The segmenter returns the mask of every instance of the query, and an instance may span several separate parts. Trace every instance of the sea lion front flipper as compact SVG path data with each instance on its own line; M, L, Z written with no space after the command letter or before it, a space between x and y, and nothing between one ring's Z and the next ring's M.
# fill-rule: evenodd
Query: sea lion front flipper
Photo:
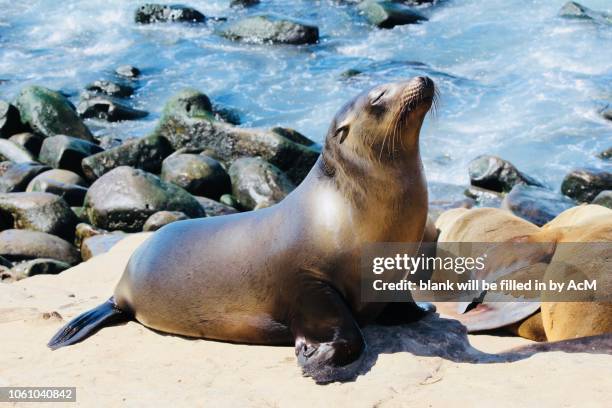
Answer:
M339 293L326 283L314 280L303 285L299 296L295 303L295 309L292 314L291 329L295 337L295 350L298 361L303 370L304 375L312 377L317 383L324 383L351 379L356 376L361 356L365 348L365 342L362 333L349 308Z
M418 321L425 317L427 315L436 311L436 306L431 303L425 302L419 302L408 301L404 302L391 302L387 304L376 320L376 323L381 325L388 326L411 323Z

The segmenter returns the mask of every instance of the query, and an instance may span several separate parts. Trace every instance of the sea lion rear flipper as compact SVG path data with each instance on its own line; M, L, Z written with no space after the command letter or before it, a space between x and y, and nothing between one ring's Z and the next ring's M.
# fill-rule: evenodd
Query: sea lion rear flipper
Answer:
M48 343L48 347L53 350L76 343L94 334L102 327L126 321L131 319L131 315L117 307L113 296L104 303L76 317L61 329L55 335Z

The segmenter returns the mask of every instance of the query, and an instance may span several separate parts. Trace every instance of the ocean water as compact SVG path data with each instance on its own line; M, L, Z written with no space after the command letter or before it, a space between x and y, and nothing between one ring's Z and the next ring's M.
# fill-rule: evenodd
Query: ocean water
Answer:
M98 79L112 79L115 66L131 63L144 71L131 104L152 113L144 120L115 123L87 121L97 135L144 136L154 127L166 100L181 88L194 87L208 94L215 103L236 109L242 116L243 126L270 127L278 125L292 127L320 142L336 110L349 98L376 84L419 75L430 75L440 90L441 102L436 114L429 116L422 132L422 150L428 181L464 185L468 182L467 163L478 154L496 154L515 163L521 169L557 190L564 175L575 166L605 166L594 154L612 145L612 124L597 113L612 100L612 27L587 21L564 20L556 16L565 0L447 0L421 10L430 20L424 23L383 30L369 26L353 5L336 1L294 0L263 0L259 6L245 10L228 8L229 1L188 0L184 2L210 16L234 18L262 12L276 12L319 25L321 42L311 46L254 45L232 42L214 34L221 23L211 22L204 25L160 24L141 26L133 22L133 12L140 2L120 0L65 1L31 0L26 2L0 1L0 98L13 99L25 84L39 84L66 92L75 103L85 84ZM583 4L595 10L612 12L610 0L585 0ZM348 69L360 69L363 73L347 80L341 74Z

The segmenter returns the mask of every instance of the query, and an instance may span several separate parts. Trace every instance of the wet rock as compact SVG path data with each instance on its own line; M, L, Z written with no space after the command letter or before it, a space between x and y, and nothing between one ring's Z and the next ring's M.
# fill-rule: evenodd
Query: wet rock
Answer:
M238 201L233 195L229 194L225 194L220 197L219 202L225 205L236 209L239 210L241 209L240 205Z
M39 155L39 159L42 163L47 164L55 168L65 169L79 174L83 174L83 170L80 162L87 157L93 155L102 151L102 148L95 144L90 142L64 135L57 135L57 136L46 138L43 143Z
M116 74L122 77L129 78L131 79L139 77L141 75L141 71L138 68L131 65L123 65L116 68L115 71Z
M196 23L205 21L205 16L200 12L192 8L180 5L166 5L149 3L141 6L136 9L134 18L136 23L142 24L146 24L166 22L183 22Z
M278 134L296 143L301 144L305 146L313 146L317 145L317 143L295 130L290 128L278 127L271 128L271 132Z
M612 190L604 190L599 193L592 202L592 204L595 204L603 206L612 209Z
M612 16L606 13L595 11L584 6L576 2L569 1L561 8L559 12L559 16L564 18L573 19L592 20L601 23L612 24Z
M89 221L82 206L72 206L71 209L75 215L79 223L80 222L89 222Z
M538 226L542 226L554 218L562 212L576 205L572 200L555 192L539 187L524 185L516 185L506 196L502 203L502 208L506 209L518 216L529 221Z
M105 135L97 138L99 142L99 146L105 150L111 149L115 147L119 146L125 142L126 140L123 139L113 135Z
M313 44L317 42L319 38L319 32L318 27L306 24L290 19L274 15L259 15L242 19L229 24L221 31L221 35L229 39L234 40L255 43L278 43L299 45L302 44Z
M54 169L42 173L35 177L27 186L26 192L44 192L54 194L63 198L69 206L82 206L87 190L85 181L82 177L75 173L67 170L58 169Z
M256 5L260 3L260 0L231 0L230 3L230 7L250 7Z
M40 258L19 263L14 266L11 271L16 280L19 280L36 275L45 274L58 274L71 267L68 263L48 258Z
M608 160L612 159L612 147L611 147L606 150L598 154L598 157L604 160Z
M94 118L110 122L139 119L147 116L148 112L132 108L110 97L102 96L92 96L90 95L85 98L81 99L77 108L79 115L84 118Z
M13 223L12 228L19 229L25 229L43 232L59 236L68 239L72 239L74 232L74 228L77 222L75 215L65 201L60 197L53 194L37 192L24 192L20 193L8 193L0 194L0 213L5 220L9 219Z
M9 138L10 141L22 147L28 151L32 155L36 157L39 153L42 145L43 139L40 135L28 132L21 133L15 134Z
M94 180L113 169L120 166L128 166L141 169L153 173L159 173L161 169L163 160L172 153L173 149L169 142L165 138L155 135L142 138L131 140L121 145L91 156L84 159L81 164L84 173L88 179Z
M601 111L601 114L605 119L610 120L612 121L612 107L607 107Z
M487 207L498 208L501 204L503 197L501 193L473 186L471 186L464 191L465 196L472 199L476 201L479 206L483 207Z
M82 222L76 225L75 232L75 239L74 241L76 246L80 248L81 245L84 240L90 237L98 235L106 234L110 233L108 231L100 228L97 228L85 222Z
M156 231L162 227L173 222L177 221L186 220L190 218L183 213L176 211L160 211L151 215L146 221L143 227L143 231L147 232L152 231Z
M591 202L601 191L608 190L612 190L612 172L608 169L583 168L573 170L567 174L562 183L561 188L562 193L581 202Z
M232 183L233 194L238 200L241 205L248 209L261 208L269 206L279 202L296 187L283 172L275 166L267 162L260 158L252 157L254 158L242 158L234 161L229 170Z
M15 106L4 101L0 100L0 138L7 138L17 133L27 131L27 127L22 124L19 111Z
M154 133L166 138L175 150L183 148L206 151L208 155L228 164L241 157L249 157L258 156L278 167L286 173L295 184L301 182L317 160L319 153L317 149L293 142L285 137L268 130L239 128L216 120L206 113L187 111L184 104L176 103L180 96L171 99L166 105L163 115Z
M161 172L161 180L175 184L183 188L192 194L217 199L223 194L231 192L231 181L229 175L218 161L204 155L188 154L179 154L170 156L163 161Z
M50 170L50 166L43 165L36 163L11 163L11 165L6 167L3 173L0 177L0 193L20 192L25 191L28 184L35 176L45 171Z
M104 94L114 97L118 97L123 98L131 96L134 92L134 88L130 86L121 84L115 82L103 80L98 80L86 86L87 90L92 92Z
M231 108L217 105L213 105L213 114L215 119L221 121L234 125L240 125L242 122L240 113L236 110Z
M405 5L389 1L366 0L358 5L359 9L370 23L380 28L392 28L398 25L412 24L427 20L427 18L409 7Z
M86 213L92 225L109 230L120 230L130 232L140 231L148 217L159 211L180 211L192 218L204 217L205 213L195 198L181 188L170 183L166 183L152 174L125 166L121 166L103 175L90 187L85 200Z
M5 161L11 161L17 163L26 163L35 161L33 157L30 152L23 147L17 144L10 140L4 139L0 139L0 160Z
M82 259L86 261L94 257L107 252L117 243L128 236L130 235L119 232L113 232L115 233L104 234L92 236L85 239L80 246Z
M20 112L22 122L26 124L37 133L47 137L54 136L60 134L68 135L89 141L94 141L92 134L77 115L71 103L61 93L39 86L28 86L21 91L16 101L16 105Z
M496 156L482 155L471 161L469 165L469 173L471 185L498 192L508 192L517 184L533 185L543 187L538 181L522 173L511 163Z
M68 242L58 237L43 232L11 229L0 232L0 255L12 261L16 261L40 258L48 258L64 262L73 265L80 261L80 257L77 249Z
M196 196L195 198L197 199L206 212L207 216L216 216L233 214L239 212L239 211L232 207L220 202L211 199L206 197L200 197Z
M343 79L349 79L360 75L363 74L363 71L358 69L349 69L345 71L343 71L340 75L340 77Z

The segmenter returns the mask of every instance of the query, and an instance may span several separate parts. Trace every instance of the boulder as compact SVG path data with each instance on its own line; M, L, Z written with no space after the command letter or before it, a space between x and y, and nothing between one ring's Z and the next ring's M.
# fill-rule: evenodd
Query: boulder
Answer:
M487 207L498 208L501 204L503 197L501 193L473 186L471 186L464 191L464 195L469 198L475 200L479 206L483 207Z
M162 180L175 184L183 188L192 194L217 199L222 195L232 191L231 181L229 176L221 164L216 160L205 155L187 154L176 154L166 158L162 164L161 175Z
M522 173L512 163L495 156L483 155L476 158L470 162L468 169L471 185L498 192L509 192L516 184L535 185L533 186L544 187L538 181Z
M0 194L0 213L5 221L10 219L11 227L17 229L25 229L43 232L59 236L68 239L72 239L77 221L75 215L65 201L60 197L53 194L38 192L23 192L21 193L6 193Z
M514 187L505 197L502 203L502 208L506 209L518 216L529 221L538 226L542 226L554 218L563 211L575 206L575 202L567 197L546 189L538 187L519 184Z
M148 112L132 108L110 97L104 96L94 96L90 95L81 99L77 108L77 111L80 116L84 118L94 118L110 122L129 120L134 120L142 118L148 115Z
M562 193L575 199L580 202L591 202L601 191L608 190L612 190L612 172L608 169L583 168L573 170L567 174L562 183L561 188Z
M104 149L95 144L87 141L64 135L58 135L52 137L46 138L43 143L39 155L39 159L42 163L47 164L55 168L65 169L79 174L83 174L83 170L80 162L85 158L100 152Z
M238 201L233 195L229 194L225 194L220 197L219 202L225 205L233 208L239 210L241 209L240 205Z
M94 257L107 252L116 244L123 239L129 236L129 234L118 232L96 235L84 239L80 247L83 261L86 261Z
M296 143L301 144L305 146L316 146L317 143L295 130L290 128L278 127L271 128L271 132L278 134Z
M128 85L125 85L110 81L102 80L98 80L86 86L86 90L97 93L105 94L112 97L116 97L123 98L131 96L134 92L134 88Z
M113 169L120 166L128 166L141 169L153 173L159 173L161 169L163 160L172 153L173 149L169 142L164 138L154 134L150 136L138 139L131 140L123 144L86 158L82 162L82 168L85 175L89 180L94 180Z
M209 217L214 216L227 215L232 214L240 212L233 207L206 197L200 197L196 196L195 198L197 199Z
M22 147L28 151L34 157L38 156L40 149L42 145L43 139L40 135L34 133L26 132L15 134L9 138L10 141Z
M599 23L603 23L612 24L612 16L606 13L595 11L584 6L576 2L569 1L561 8L559 12L559 16L565 18L572 19L591 20Z
M148 232L152 231L156 231L162 227L173 222L178 221L190 219L184 213L176 211L160 211L151 215L146 221L143 227L143 231Z
M121 65L115 69L115 73L120 76L126 78L132 79L136 78L140 76L141 72L138 68L131 65Z
M17 144L10 140L4 139L0 139L0 160L5 161L11 161L17 163L26 163L35 161L31 153L23 147Z
M283 172L275 166L258 157L251 158L241 158L234 161L229 170L232 183L233 194L244 208L250 209L267 207L279 202L296 187Z
M228 24L220 31L221 35L229 39L234 40L255 43L278 43L299 45L302 44L313 44L318 42L319 36L319 32L318 27L280 16L272 15L259 15L248 17Z
M611 147L606 150L599 153L598 156L600 158L604 160L608 160L612 159L612 147Z
M50 169L50 167L36 163L10 163L10 165L5 168L2 175L0 177L0 193L20 192L25 191L28 184L34 177L41 173Z
M136 9L134 19L136 23L142 24L146 24L168 22L180 22L197 23L205 21L205 16L197 10L192 8L180 5L168 5L148 3L141 6Z
M22 124L19 111L15 106L4 101L0 100L0 138L7 138L13 135L18 133L27 131L27 127Z
M13 229L0 232L0 255L12 261L16 261L40 258L48 258L64 262L73 265L80 261L80 257L77 249L68 242L58 237L43 232L24 230L17 230Z
M93 135L78 116L75 111L73 106L61 93L39 86L30 86L23 88L15 103L20 112L22 122L26 124L37 133L45 137L54 136L60 134L68 135L89 141L94 141Z
M604 190L599 193L592 202L592 204L595 204L603 206L612 209L612 190Z
M390 1L367 0L359 3L358 8L370 23L380 28L392 28L399 25L413 24L428 19L408 6Z
M75 173L67 170L58 169L54 169L42 173L35 177L27 186L26 192L44 192L54 194L63 198L69 206L82 206L87 191L86 182L82 177Z
M36 275L45 274L58 274L72 266L65 262L47 258L40 258L32 260L25 261L15 264L11 271L12 275L14 276L15 280L19 280Z
M93 183L89 189L85 201L85 211L92 225L109 230L120 230L130 232L141 231L144 224L148 217L159 211L181 211L191 218L205 217L205 212L194 197L181 188L170 183L166 183L154 175L138 169L134 169L126 166L121 166L105 174Z

